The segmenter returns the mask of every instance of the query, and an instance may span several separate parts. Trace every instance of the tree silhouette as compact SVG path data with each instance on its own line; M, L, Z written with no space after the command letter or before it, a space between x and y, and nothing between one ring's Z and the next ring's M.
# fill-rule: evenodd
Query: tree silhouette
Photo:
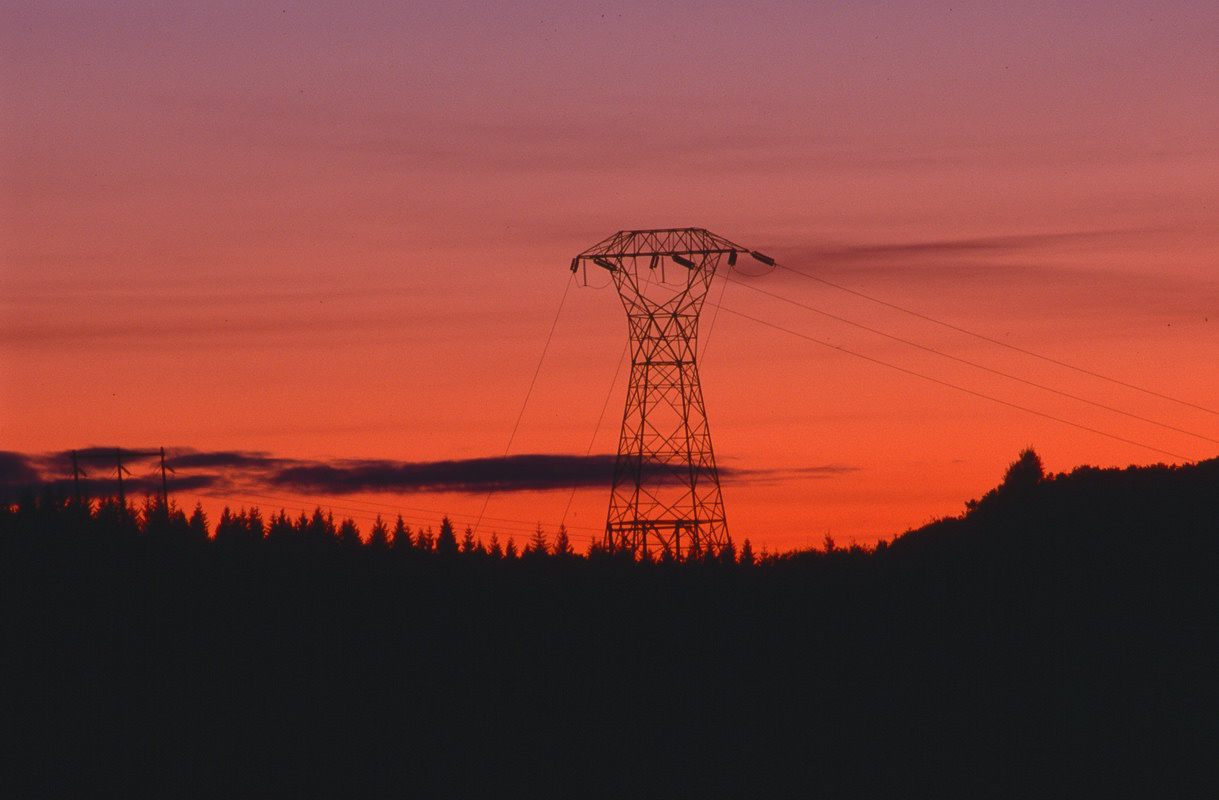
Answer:
M301 532L310 543L319 544L332 542L337 534L334 524L332 512L324 513L318 505L311 516L306 518L303 512L298 522L303 524Z
M415 548L420 551L426 553L432 552L434 546L435 538L430 525L425 529L419 529L416 534L415 539Z
M381 515L378 514L370 531L368 546L376 552L386 552L389 548L389 531Z
M145 497L141 511L142 529L145 536L158 539L165 539L169 534L169 516L168 509L163 503L159 495L155 497L150 495Z
M141 523L144 536L154 540L184 542L190 538L186 516L172 501L167 506L160 495L146 496L141 513ZM57 498L54 502L57 514L66 520L74 517L77 523L83 522L84 518L81 514L82 509L76 508L75 502Z
M406 524L401 514L398 513L393 530L391 546L396 551L404 553L413 549L413 544L410 526Z
M478 547L475 542L474 534L471 526L467 525L464 530L460 548L460 552L464 555L473 554Z
M549 554L549 548L546 534L542 526L539 521L529 541L526 545L523 554L524 557L543 558Z
M1011 463L1005 473L1003 481L999 488L999 492L1021 492L1025 491L1041 482L1045 477L1044 467L1040 457L1032 447L1023 450L1015 461Z
M493 530L489 542L488 553L493 559L498 560L502 559L504 555L504 552L499 541L497 532Z
M557 536L552 548L553 554L558 557L564 558L569 557L574 555L574 551L571 545L567 531L564 524L560 523Z
M350 518L345 518L342 522L337 533L337 537L339 544L349 549L357 548L361 546L362 542L358 528L354 520Z
M293 541L294 537L295 529L285 510L281 508L278 514L271 517L267 531L267 538L272 541L281 542Z
M218 542L226 542L236 540L240 538L239 533L240 524L232 513L227 504L223 509L215 528L215 537Z
M985 493L980 500L970 500L965 503L967 515L976 511L985 514L996 508L1005 507L1011 503L1024 504L1046 478L1043 464L1039 455L1030 447L1020 452L1016 460L1011 463L1006 470L1001 484ZM1077 472L1087 471L1094 468L1081 467Z
M438 555L445 557L450 557L455 556L458 552L458 544L453 526L451 520L446 516L442 518L439 531L435 541L435 550Z
M735 544L729 536L725 545L720 552L718 560L724 564L732 564L736 562L737 554Z
M610 555L609 551L600 540L595 537L590 540L588 548L586 552L586 557L591 560L601 559Z
M246 532L248 540L261 540L265 535L265 525L258 506L252 506L249 510L245 517Z
M200 503L197 502L188 521L188 534L191 539L195 541L204 541L208 539L209 535L209 531L207 517Z

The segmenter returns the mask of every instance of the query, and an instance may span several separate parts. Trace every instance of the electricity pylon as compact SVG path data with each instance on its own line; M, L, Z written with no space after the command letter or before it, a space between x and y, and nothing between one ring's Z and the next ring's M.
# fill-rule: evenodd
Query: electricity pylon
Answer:
M731 544L696 362L698 317L715 272L723 259L734 265L738 253L751 252L700 228L620 231L578 255L570 264L573 272L593 266L609 273L627 313L632 357L632 367L603 543L612 552L626 551L643 558L666 554L679 560L719 554Z
M70 451L73 474L75 500L78 504L82 502L80 483L80 477L86 474L79 464L81 459L114 459L116 469L119 504L125 506L126 500L123 482L123 474L132 474L123 464L123 458L160 457L161 495L163 507L168 510L168 499L167 472L174 472L173 468L167 466L165 448L161 447L158 451L141 451L129 450L125 451L116 447L113 452L98 447L82 452L75 450Z

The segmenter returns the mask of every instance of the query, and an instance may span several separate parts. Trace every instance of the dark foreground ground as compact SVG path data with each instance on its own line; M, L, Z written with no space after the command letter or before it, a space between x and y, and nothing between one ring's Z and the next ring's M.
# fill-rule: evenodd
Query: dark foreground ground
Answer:
M970 516L903 537L882 552L809 553L761 565L644 565L578 558L504 562L396 558L361 548L301 548L263 542L238 545L8 533L0 541L4 753L7 796L550 796L1206 797L1219 788L1217 528L1206 517L1215 500L1200 496L1174 518L1141 501L1071 514L1047 500L1014 508L991 498Z

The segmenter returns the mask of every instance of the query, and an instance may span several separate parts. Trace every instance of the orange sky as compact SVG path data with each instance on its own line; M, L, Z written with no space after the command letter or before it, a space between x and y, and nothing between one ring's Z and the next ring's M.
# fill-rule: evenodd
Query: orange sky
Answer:
M1212 3L1028 3L999 8L926 3L636 3L576 7L560 3L413 3L367 10L316 1L253 9L240 2L188 7L122 0L86 9L74 3L4 3L0 180L0 450L31 455L94 445L259 452L300 460L379 459L414 462L502 456L524 407L509 453L600 454L615 449L625 387L612 381L627 335L612 289L571 288L527 406L523 402L577 253L619 229L697 226L777 257L787 266L1004 342L1206 407L1219 409L1216 200L1219 195L1219 13ZM928 323L813 281L747 261L724 287L723 312L706 308L701 376L719 462L739 474L722 487L732 535L780 549L834 538L870 542L959 509L994 484L1021 447L1035 445L1050 469L1210 458L1219 448L1219 416L1102 381ZM298 508L318 502L358 517L399 508L432 523L443 511L470 522L483 508L501 532L558 525L571 491L300 497L233 487L208 502ZM1109 411L949 360L753 291L752 287L1124 412ZM750 321L752 316L874 359L1100 431L1104 436L915 377ZM608 489L577 490L566 521L584 538L603 526Z

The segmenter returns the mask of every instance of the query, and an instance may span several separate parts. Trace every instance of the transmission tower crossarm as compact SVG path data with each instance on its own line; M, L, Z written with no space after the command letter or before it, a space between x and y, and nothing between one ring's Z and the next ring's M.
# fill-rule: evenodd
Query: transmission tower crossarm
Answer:
M751 252L741 248L710 248L708 249L696 249L663 251L657 250L653 251L643 250L636 252L607 252L577 256L577 260L584 258L632 256L637 257L650 257L655 256L659 257L679 255L726 255L735 252Z

